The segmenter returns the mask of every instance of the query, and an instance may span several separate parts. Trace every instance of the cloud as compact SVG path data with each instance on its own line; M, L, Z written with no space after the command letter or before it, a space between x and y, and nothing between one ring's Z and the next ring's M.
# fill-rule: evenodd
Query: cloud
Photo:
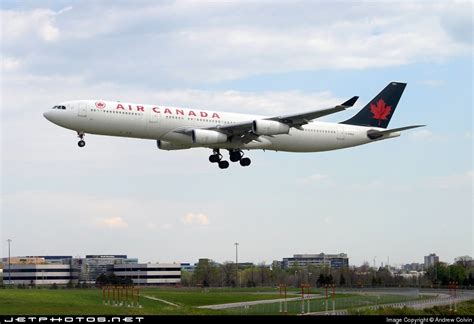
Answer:
M109 217L107 218L102 218L98 219L98 221L99 225L111 228L127 228L128 226L128 224L121 218L123 217Z
M312 175L302 178L298 180L300 183L307 184L319 183L329 178L329 176L324 174L312 174Z
M448 138L445 134L433 133L431 130L424 128L417 130L411 132L409 136L414 140L416 141L427 142L443 142L447 140Z
M466 186L470 186L472 189L473 177L474 173L472 169L463 173L453 174L451 175L435 177L428 180L425 185L431 188L439 189L443 189L460 188Z
M55 18L58 13L52 10L46 9L35 9L27 11L5 10L1 10L2 26L2 36L7 45L20 41L25 41L33 36L35 36L46 42L52 42L57 41L60 35L60 31L56 24Z
M202 213L187 213L182 219L181 221L186 225L195 225L204 226L209 225L209 217L206 215Z
M441 80L429 79L425 80L422 80L417 83L419 84L430 87L437 88L445 85L446 84L445 81Z
M432 139L434 135L433 134L430 130L424 129L420 129L422 130L413 131L410 135L412 138L422 140L427 140Z
M10 57L2 56L1 61L1 69L2 71L6 71L17 70L21 65L21 60L17 58L13 57Z
M241 78L266 73L283 73L291 71L357 69L397 66L420 62L436 62L461 55L471 55L472 45L454 36L469 29L468 19L469 5L464 3L430 4L408 2L380 3L366 2L340 9L343 4L303 2L297 4L277 3L198 3L190 2L140 3L122 3L118 5L99 3L86 3L71 9L54 11L50 9L14 10L2 10L5 39L3 49L8 53L14 53L27 62L32 72L42 74L58 71L66 75L85 74L90 80L127 83L150 83L165 87L182 82L194 85ZM449 10L454 16L446 22L444 10ZM32 34L43 43L30 42ZM132 43L140 46L127 46ZM49 46L53 41L56 46Z

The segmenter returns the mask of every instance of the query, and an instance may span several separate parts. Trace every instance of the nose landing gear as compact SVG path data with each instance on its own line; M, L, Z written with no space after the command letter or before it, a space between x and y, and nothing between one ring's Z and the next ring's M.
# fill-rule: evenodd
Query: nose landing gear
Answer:
M84 147L86 143L85 142L83 139L84 139L85 133L83 132L78 132L78 136L80 139L79 143L78 141L78 146L82 148L83 147Z

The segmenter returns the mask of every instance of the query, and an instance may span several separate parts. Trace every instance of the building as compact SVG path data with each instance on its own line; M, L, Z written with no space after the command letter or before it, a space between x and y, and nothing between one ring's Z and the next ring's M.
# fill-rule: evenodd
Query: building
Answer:
M69 264L23 264L19 263L15 264L12 263L10 268L7 262L4 266L3 280L4 284L13 285L17 285L21 284L28 285L50 285L54 284L61 285L65 285L73 281L73 273Z
M53 284L62 285L82 283L89 284L95 284L97 278L101 275L110 275L114 274L121 277L130 277L135 284L145 285L174 284L180 283L181 279L181 266L178 264L139 264L137 258L129 258L125 255L86 255L86 258L73 258L69 256L40 256L14 257L10 258L11 270L10 271L8 258L4 259L3 282L6 285L16 285L20 284L33 285L51 285Z
M71 266L74 271L78 273L77 280L78 278L79 283L94 284L97 278L102 274L108 275L113 273L113 269L114 265L119 264L137 264L139 259L133 258L129 259L126 255L86 255L86 258L76 258L71 261Z
M133 283L139 285L175 285L181 282L181 264L163 264L165 263L153 264L149 264L115 264L113 267L113 273L118 277L132 279Z
M402 266L402 270L406 272L416 271L419 272L423 270L424 269L424 265L419 263L411 263L409 264L405 264Z
M434 253L433 253L429 255L424 257L424 268L425 270L429 268L430 267L434 266L435 264L439 263L439 257Z
M284 269L288 269L294 267L302 267L315 266L322 267L324 266L335 269L346 268L349 266L349 260L347 254L343 253L337 254L327 254L322 253L318 254L296 254L291 258L284 258L280 265Z
M194 272L195 268L196 268L196 264L192 265L191 263L181 263L180 266L181 266L181 270L183 271Z
M10 259L6 258L2 259L3 263L20 264L50 264L54 263L59 264L71 263L69 262L72 258L72 256L23 256L19 257L11 257Z

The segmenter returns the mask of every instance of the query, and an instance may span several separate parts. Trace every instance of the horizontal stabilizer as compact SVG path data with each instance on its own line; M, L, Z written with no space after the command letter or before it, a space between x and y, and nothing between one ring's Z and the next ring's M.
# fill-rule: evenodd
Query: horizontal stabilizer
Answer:
M371 139L376 139L389 134L406 130L415 128L427 126L425 125L414 125L412 126L406 126L404 127L391 129L382 131L374 130L369 130L367 134L367 136Z

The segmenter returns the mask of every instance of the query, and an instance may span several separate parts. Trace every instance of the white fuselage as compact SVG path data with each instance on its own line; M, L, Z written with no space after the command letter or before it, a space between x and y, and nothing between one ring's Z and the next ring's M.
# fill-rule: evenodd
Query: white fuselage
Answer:
M47 119L58 125L78 132L94 134L159 140L177 144L182 144L184 148L196 147L254 149L265 149L278 151L299 152L314 152L332 150L356 146L375 141L367 137L367 130L377 130L378 128L315 121L304 125L301 129L291 128L288 134L261 136L257 139L246 144L237 140L219 144L205 145L194 144L190 135L175 131L187 128L193 128L197 129L250 121L266 118L262 116L194 109L189 109L164 106L135 104L109 101L80 100L64 102L59 106L63 109L52 109L43 114ZM379 140L399 136L398 132L376 139Z

